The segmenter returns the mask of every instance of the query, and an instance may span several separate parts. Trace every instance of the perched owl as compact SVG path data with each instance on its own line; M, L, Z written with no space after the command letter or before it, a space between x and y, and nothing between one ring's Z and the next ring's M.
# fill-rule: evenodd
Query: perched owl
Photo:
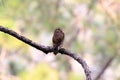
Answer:
M57 28L56 30L55 28L54 34L52 39L54 51L55 56L57 54L57 50L61 47L62 47L63 42L64 40L64 36L65 36L63 31L59 28Z

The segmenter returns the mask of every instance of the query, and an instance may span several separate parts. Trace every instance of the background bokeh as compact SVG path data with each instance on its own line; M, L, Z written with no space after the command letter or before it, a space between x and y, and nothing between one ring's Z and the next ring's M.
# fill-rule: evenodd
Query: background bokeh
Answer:
M61 27L65 34L65 39L63 47L75 53L80 56L86 61L89 66L92 73L92 78L95 80L120 80L120 63L119 65L120 57L120 0L0 0L0 25L1 25L15 31L20 34L42 45L48 46L52 46L52 36L55 28ZM70 57L63 55L59 54L56 56L52 53L47 54L47 55L40 51L26 44L7 34L0 32L0 80L84 80L85 76L84 72L80 64Z

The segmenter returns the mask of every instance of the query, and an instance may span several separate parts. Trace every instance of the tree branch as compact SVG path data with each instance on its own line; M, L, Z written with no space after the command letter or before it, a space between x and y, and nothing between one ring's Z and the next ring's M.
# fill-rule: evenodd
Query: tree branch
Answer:
M117 56L117 54L115 54L111 57L110 57L106 63L98 74L95 78L94 80L99 80L106 70L112 63Z
M48 53L55 51L54 50L52 46L45 46L38 44L27 38L21 35L20 35L14 31L9 29L2 26L0 26L0 31L1 31L10 35L18 39L31 46L37 49L42 51L47 54ZM91 77L91 71L90 71L88 66L84 60L80 57L76 55L76 54L69 51L63 48L60 48L58 51L59 53L67 55L73 58L81 64L84 70L86 76L86 80L92 80Z

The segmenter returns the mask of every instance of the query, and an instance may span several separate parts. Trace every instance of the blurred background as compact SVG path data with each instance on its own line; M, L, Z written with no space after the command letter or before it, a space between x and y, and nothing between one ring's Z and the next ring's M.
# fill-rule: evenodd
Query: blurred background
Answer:
M0 0L0 25L1 25L15 31L20 34L42 45L48 46L52 46L52 36L55 28L61 27L65 33L65 39L63 47L75 53L80 56L86 61L90 68L92 72L92 76L93 80L120 80L120 63L119 65L120 59L120 0ZM0 80L85 80L85 75L83 69L79 63L70 57L63 55L59 54L56 56L52 53L47 54L47 55L40 51L26 44L7 34L0 32Z

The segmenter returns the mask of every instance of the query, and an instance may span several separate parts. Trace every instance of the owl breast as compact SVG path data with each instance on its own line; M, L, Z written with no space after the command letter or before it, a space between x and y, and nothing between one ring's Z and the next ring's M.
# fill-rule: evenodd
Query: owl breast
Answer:
M64 34L61 30L57 29L59 30L55 30L53 37L53 47L57 47L61 45L64 39Z

